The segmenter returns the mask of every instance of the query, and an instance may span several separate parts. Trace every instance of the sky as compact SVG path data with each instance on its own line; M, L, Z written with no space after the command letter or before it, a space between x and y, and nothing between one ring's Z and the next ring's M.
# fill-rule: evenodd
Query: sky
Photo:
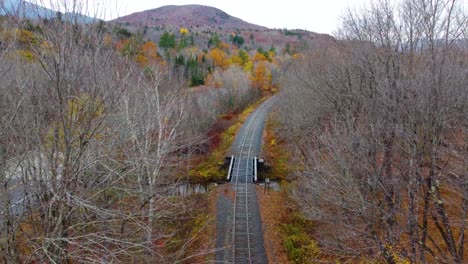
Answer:
M230 15L251 23L272 28L304 29L315 32L332 34L338 28L341 16L347 7L357 8L362 6L371 0L282 0L280 1L254 0L146 0L75 0L84 2L91 7L90 9L106 10L106 14L92 14L95 12L90 12L91 16L95 16L107 20L137 12L156 8L167 5L176 5L197 4L215 7L222 10ZM58 3L69 3L74 0L27 0L57 10L61 10L53 2Z
M63 7L63 3L69 3L75 1L86 3L88 10L105 10L105 13L98 13L91 11L86 13L91 16L103 19L108 20L133 13L156 8L167 5L178 5L195 4L211 6L222 10L230 15L241 19L247 22L272 28L304 29L319 33L333 34L340 25L340 19L347 8L359 9L373 0L283 0L279 1L255 0L25 0L56 10L63 10L63 8L58 8L57 5ZM468 5L468 0L460 0L465 9ZM388 0L393 4L401 0Z
M283 0L279 1L231 0L163 0L148 0L114 1L112 10L118 10L111 17L120 16L136 12L155 8L166 5L174 5L197 4L215 7L222 10L230 15L234 16L251 23L272 28L304 29L315 32L332 34L339 25L340 17L348 6L353 7L358 7L363 5L368 0Z

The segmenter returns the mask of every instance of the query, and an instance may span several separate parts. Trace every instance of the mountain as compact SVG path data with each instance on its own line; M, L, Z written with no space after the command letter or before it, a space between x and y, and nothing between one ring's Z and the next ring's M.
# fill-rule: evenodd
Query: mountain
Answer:
M43 19L56 19L59 13L53 10L27 1L21 0L4 0L2 4L0 1L0 16L13 16L32 20ZM69 21L75 21L75 19L80 23L92 23L96 21L96 19L85 15L74 12L66 12L60 15L62 20Z
M219 9L212 7L200 5L183 5L179 6L175 5L170 5L135 13L115 19L114 22L123 23L132 26L144 26L153 27L157 26L164 27L170 26L177 27L208 27L215 26L227 29L241 29L262 30L267 28L265 27L252 24L230 15Z
M56 12L52 10L33 3L21 0L4 0L2 5L0 3L0 15L17 16L23 18L32 19L50 17L56 17Z
M279 52L283 52L294 53L307 47L324 46L323 42L328 43L335 41L331 36L324 34L319 34L305 30L291 29L272 29L258 25L252 24L230 15L219 9L212 7L200 5L169 5L124 16L107 22L111 25L120 27L124 31L134 34L140 34L147 39L157 43L161 40L162 35L168 32L172 34L177 38L180 38L180 28L187 28L190 33L190 41L200 49L207 50L211 48L210 44L216 33L216 38L225 43L234 44L235 39L240 40L236 45L240 48L249 51L260 49L267 50L275 50Z

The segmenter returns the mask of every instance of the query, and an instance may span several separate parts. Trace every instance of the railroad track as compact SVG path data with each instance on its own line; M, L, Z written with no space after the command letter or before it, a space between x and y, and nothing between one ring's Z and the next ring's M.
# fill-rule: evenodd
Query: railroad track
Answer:
M258 201L252 199L255 195L255 189L253 185L254 163L254 155L253 151L259 151L253 149L256 133L260 123L259 121L269 108L270 102L261 105L259 109L252 114L251 121L246 128L241 142L234 160L231 181L234 187L233 217L232 228L232 263L262 263L256 257L256 247L263 246L256 243L253 233L252 210L252 204Z

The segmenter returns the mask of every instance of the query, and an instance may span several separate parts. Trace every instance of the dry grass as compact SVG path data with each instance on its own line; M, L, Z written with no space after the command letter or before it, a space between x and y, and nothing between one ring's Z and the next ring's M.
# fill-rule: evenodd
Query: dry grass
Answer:
M291 263L288 259L287 254L283 245L283 236L281 232L282 219L288 210L285 205L285 193L270 190L269 194L264 192L264 187L257 186L257 193L260 210L261 215L265 249L269 263L285 263L283 264Z

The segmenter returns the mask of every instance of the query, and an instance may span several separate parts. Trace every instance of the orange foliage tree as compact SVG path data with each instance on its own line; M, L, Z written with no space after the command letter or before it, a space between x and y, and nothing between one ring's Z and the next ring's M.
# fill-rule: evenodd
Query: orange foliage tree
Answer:
M116 43L116 48L122 55L131 57L133 59L137 62L139 66L144 67L150 65L148 64L153 64L162 62L157 52L157 46L153 41L148 41L142 44L132 38L126 39L120 41Z
M142 45L139 49L138 53L136 57L136 62L141 66L146 66L149 64L153 64L160 61L157 52L157 46L154 42L150 41L148 41Z
M262 62L258 63L257 67L255 69L254 73L252 77L252 86L261 91L264 93L271 92L272 90L272 76L271 72L267 67L266 63L262 61Z

